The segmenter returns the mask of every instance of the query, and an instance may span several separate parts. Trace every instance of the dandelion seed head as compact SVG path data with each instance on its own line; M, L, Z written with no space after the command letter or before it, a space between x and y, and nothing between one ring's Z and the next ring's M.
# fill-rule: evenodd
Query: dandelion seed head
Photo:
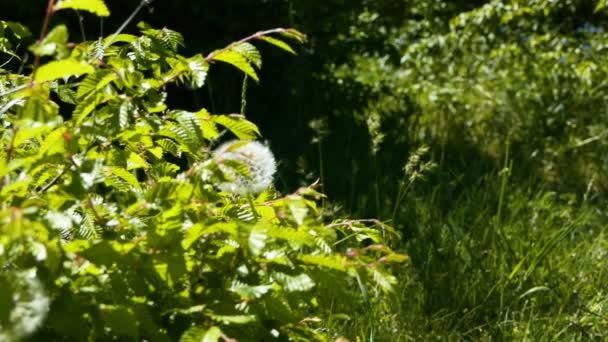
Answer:
M0 325L0 341L20 340L34 333L42 324L49 310L50 300L45 293L42 285L36 276L36 271L34 269L17 273L14 282L14 292L12 298L14 305L9 316L9 325L4 327Z
M256 141L245 142L239 141L230 141L218 147L214 152L214 158L221 170L228 180L217 185L221 190L235 194L244 195L259 193L263 191L272 185L274 175L276 172L276 162L274 156L268 147L261 143ZM245 175L237 172L234 168L229 166L224 163L226 161L233 161L243 164L246 168L249 174Z

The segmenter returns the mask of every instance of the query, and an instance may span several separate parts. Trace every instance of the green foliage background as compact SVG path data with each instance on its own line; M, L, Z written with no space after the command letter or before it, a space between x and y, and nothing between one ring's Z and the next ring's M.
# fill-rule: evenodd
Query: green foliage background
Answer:
M607 120L606 103L606 14L603 1L582 0L446 1L383 0L325 1L286 0L197 2L184 0L167 2L159 1L145 7L138 17L155 27L168 26L186 37L185 56L212 50L264 28L295 27L308 35L308 42L298 49L298 56L287 58L278 51L260 46L266 60L259 84L247 88L247 117L258 125L280 160L277 190L287 193L320 177L326 199L319 214L326 218L344 214L356 218L376 217L393 225L403 236L393 247L411 256L412 268L398 272L398 298L372 300L371 309L346 318L336 314L327 325L352 339L405 340L439 338L471 340L605 340L607 306L605 285L606 257ZM207 108L212 113L239 112L243 77L227 67L215 64L206 77L206 89L167 88L167 104L192 112ZM0 6L4 19L24 22L37 33L44 8L35 11L36 2L5 0ZM103 22L106 33L118 26L139 1L107 1L114 15ZM77 15L65 12L53 19L70 27L70 32L79 32ZM97 37L100 32L95 18L84 13L87 37Z

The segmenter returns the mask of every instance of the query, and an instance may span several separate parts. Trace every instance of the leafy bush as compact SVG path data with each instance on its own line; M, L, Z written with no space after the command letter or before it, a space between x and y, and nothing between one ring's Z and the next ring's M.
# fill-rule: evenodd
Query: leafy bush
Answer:
M0 340L172 340L239 341L327 339L324 320L338 309L356 310L367 295L368 287L389 292L396 279L388 271L390 265L408 259L388 249L387 242L397 234L389 227L375 221L340 220L329 224L320 220L317 203L323 196L310 185L283 197L268 187L276 166L269 148L252 140L261 136L256 126L243 113L218 115L201 108L196 112L167 108L168 86L180 85L195 89L204 86L209 66L217 62L231 63L248 77L257 81L262 60L252 41L263 41L294 53L284 38L304 42L305 36L293 29L276 29L259 32L207 55L181 56L177 50L185 43L179 32L139 24L140 36L118 33L93 41L71 43L66 26L58 25L47 31L48 20L56 11L74 9L105 17L110 13L102 0L50 1L40 40L30 47L34 64L18 63L18 49L32 34L17 23L0 21L0 50L9 56L3 66L16 67L17 72L0 69L0 177ZM240 139L213 149L226 134ZM357 295L352 286L357 285L365 296Z

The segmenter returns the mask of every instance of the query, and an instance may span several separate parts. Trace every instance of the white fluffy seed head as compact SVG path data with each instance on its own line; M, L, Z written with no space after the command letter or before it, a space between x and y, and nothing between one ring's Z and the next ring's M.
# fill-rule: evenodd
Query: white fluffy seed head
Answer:
M256 141L245 142L236 140L220 145L214 152L214 158L221 170L229 181L218 184L218 187L223 191L229 192L234 194L245 195L260 193L272 185L274 175L276 171L276 162L274 156L268 147L261 143ZM223 163L228 160L237 162L242 164L247 168L249 175L240 174L233 168Z
M14 306L9 316L10 324L7 328L0 326L0 341L20 340L35 332L42 324L49 310L50 301L49 297L45 294L43 287L39 280L37 279L35 270L27 270L19 273L14 281L17 289L13 294L13 299Z

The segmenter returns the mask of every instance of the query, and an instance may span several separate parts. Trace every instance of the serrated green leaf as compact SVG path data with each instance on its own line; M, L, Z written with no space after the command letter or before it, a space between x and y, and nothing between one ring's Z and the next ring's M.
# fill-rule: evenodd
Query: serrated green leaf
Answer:
M13 146L18 147L33 138L38 137L51 131L54 127L54 125L38 125L31 121L28 120L21 123L22 128L17 131L13 139Z
M22 119L30 119L35 122L48 122L56 119L59 113L59 109L58 105L49 99L48 97L36 94L36 95L28 97L26 101L19 114Z
M220 328L216 327L212 327L208 329L208 330L200 326L196 326L191 328L184 333L180 339L180 342L218 342L222 336L222 332Z
M123 180L138 191L141 191L142 189L140 184L136 177L131 173L124 169L117 167L109 167L108 172L109 170L109 173L118 177Z
M218 115L213 117L214 122L225 127L242 140L251 140L256 138L261 135L257 126L244 118L240 117L223 115Z
M33 53L40 56L52 56L56 54L58 59L64 58L70 53L67 47L68 37L68 28L64 25L59 25L54 27L40 43L34 45L30 48Z
M230 324L245 324L250 323L256 321L256 316L254 315L218 315L210 313L207 313L212 319L216 321L227 325Z
M205 139L210 140L217 138L220 134L215 123L211 114L205 109L201 109L201 110L195 113L202 127L203 135Z
M262 60L261 55L259 51L255 46L248 42L244 42L231 47L231 49L239 53L245 57L249 62L254 65L259 69L261 68L262 64Z
M84 74L89 74L94 72L94 68L86 62L80 61L73 59L65 59L67 60L53 61L42 66L36 71L35 78L35 82L45 82L64 78L74 76L80 76Z
M179 342L202 342L204 339L207 332L207 329L203 327L199 326L196 326L189 328L180 338Z
M139 38L135 35L127 34L122 33L124 34L112 35L105 38L104 39L104 46L108 47L109 46L113 44L121 42L124 43L131 43Z
M59 0L57 4L54 6L54 10L56 11L64 9L70 9L87 11L101 17L106 17L110 15L110 13L106 5L103 0Z
M229 290L239 295L242 299L246 300L250 300L262 297L266 294L272 289L272 285L261 285L253 286L249 285L237 280L233 280L232 284Z
M291 39L297 40L298 42L302 43L306 42L307 38L306 35L295 29L291 28L280 32L278 33L280 34Z
M380 270L376 268L374 268L369 271L371 271L374 282L384 290L390 293L393 289L393 284L396 284L396 278L392 275Z
M128 171L139 168L143 168L147 169L149 166L145 159L141 156L138 154L131 152L127 161L127 169Z
M300 291L307 291L311 289L315 286L315 282L305 273L294 276L279 272L271 274L273 278L278 281L281 286L289 292Z
M55 91L59 98L59 99L65 103L67 103L75 105L77 101L77 96L75 91L66 86L59 86Z
M89 75L83 79L78 88L77 93L77 97L80 99L93 92L98 91L102 89L107 85L118 78L117 74L109 70L100 70L96 72Z
M217 223L209 226L205 226L198 224L194 225L188 229L182 242L182 246L184 250L188 249L198 240L203 236L218 233L224 233L230 237L236 237L238 227L236 222L223 222L221 223Z
M346 258L336 255L312 255L304 254L298 256L298 259L305 263L333 269L340 271L346 271Z
M212 53L212 61L220 61L231 64L252 78L259 83L259 78L253 67L249 61L244 55L237 51L229 49L225 49Z
M207 72L209 67L207 62L202 55L196 55L188 59L187 63L193 88L198 88L202 87L205 83Z
M79 103L74 110L73 114L73 118L78 126L82 124L87 117L101 102L103 98L103 94L96 93L89 97Z
M15 36L19 39L30 37L32 35L28 28L19 23L15 22L7 21L9 22L5 22L6 24L11 30Z
M296 52L286 43L278 39L272 37L266 36L262 36L258 38L269 43L284 50L293 54L296 55Z

